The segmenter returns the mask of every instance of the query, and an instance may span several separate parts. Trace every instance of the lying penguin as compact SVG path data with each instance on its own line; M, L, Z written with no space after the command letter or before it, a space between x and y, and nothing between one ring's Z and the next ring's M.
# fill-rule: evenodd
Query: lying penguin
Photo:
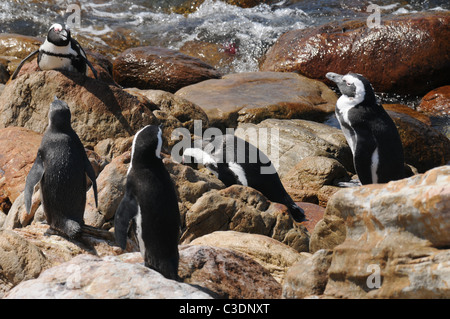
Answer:
M253 145L242 139L230 134L218 136L211 140L203 140L204 148L187 148L183 153L183 159L184 163L190 162L189 157L194 159L194 163L201 164L207 168L221 180L227 187L234 184L237 184L251 187L259 191L271 201L286 205L292 219L297 222L301 222L306 220L303 210L296 205L283 186L275 168L267 156L260 150Z
M40 69L43 70L60 70L75 71L87 75L87 65L91 69L96 79L97 79L97 72L87 58L85 51L77 41L71 37L70 29L59 24L53 24L49 29L47 37L45 41L38 50L34 51L21 61L10 80L14 80L20 71L25 62L29 60L38 54L37 62Z

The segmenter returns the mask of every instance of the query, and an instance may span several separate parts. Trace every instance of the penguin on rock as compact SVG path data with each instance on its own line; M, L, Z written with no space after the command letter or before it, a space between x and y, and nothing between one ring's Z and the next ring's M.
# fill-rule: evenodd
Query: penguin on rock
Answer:
M44 134L34 163L27 176L24 194L25 205L27 213L31 212L32 197L36 184L40 182L41 197L45 215L50 228L64 234L70 238L74 238L79 235L84 224L83 217L85 209L87 185L86 174L91 181L96 205L98 207L96 178L94 170L88 158L84 147L78 136L71 126L71 115L68 104L56 98L51 104L49 114L49 124Z
M49 29L45 42L35 51L22 60L13 74L10 80L14 80L20 71L25 62L29 60L38 54L37 62L40 69L43 70L65 70L74 72L75 71L87 75L88 66L92 71L96 79L97 77L97 72L87 58L85 51L77 41L71 37L70 29L59 24L53 24Z
M301 222L306 220L304 212L292 199L286 191L273 164L263 152L250 143L231 134L217 135L214 139L204 140L202 148L186 148L183 153L183 162L188 163L194 158L194 163L202 164L221 180L227 187L234 184L237 184L251 187L259 191L271 201L286 205L291 218L296 222Z
M330 72L325 76L335 83L342 94L336 103L335 113L345 137L352 151L355 170L362 184L386 183L390 181L401 179L405 177L404 158L402 143L395 124L388 114L377 100L373 89L369 81L360 74L350 73L342 75Z
M162 131L160 127L152 125L148 125L135 134L132 145L131 161L128 169L125 194L115 214L114 224L116 241L122 249L126 248L128 233L131 221L134 221L135 233L146 266L157 271L167 278L175 280L179 280L178 273L179 256L178 247L181 221L176 192L173 182L161 159L162 137Z

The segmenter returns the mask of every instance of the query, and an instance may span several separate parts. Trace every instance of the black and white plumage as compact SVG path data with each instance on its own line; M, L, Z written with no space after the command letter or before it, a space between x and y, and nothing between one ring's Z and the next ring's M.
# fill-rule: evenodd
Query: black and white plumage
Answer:
M203 141L202 148L195 147L185 149L183 155L184 162L189 162L188 157L193 158L195 163L201 164L207 168L217 176L227 187L234 184L238 184L251 187L259 191L271 201L284 204L288 207L289 214L294 221L301 222L306 220L303 210L296 205L283 186L275 168L269 159L263 152L253 145L242 139L230 134L216 136L214 139Z
M393 121L377 100L370 82L360 74L350 73L344 75L328 72L325 77L336 83L342 95L337 102L335 112L340 125L353 154L353 162L361 184L386 183L393 180L397 180L405 177L403 148L398 131Z
M37 62L40 69L43 70L64 70L81 73L87 75L87 65L91 69L96 79L97 77L97 72L87 58L85 51L77 41L71 37L71 33L69 29L59 24L53 24L49 29L47 37L44 43L40 47L40 48L29 55L21 62L10 79L14 80L25 62L29 60L37 54L38 54Z
M115 240L122 249L126 248L127 238L130 222L134 220L136 228L136 237L146 266L159 272L168 279L178 280L178 266L179 258L178 247L181 223L177 197L173 182L161 159L162 137L162 131L158 126L150 125L145 127L135 134L132 146L131 160L127 175L126 188L125 194L115 214Z
M40 183L42 203L47 221L51 228L73 238L79 234L84 223L83 218L85 208L87 184L86 174L92 182L92 188L94 192L96 205L97 205L97 192L96 177L83 145L75 131L72 129L70 121L71 117L70 110L66 103L55 98L50 107L49 116L49 124L44 134L34 163L27 177L24 194L27 213L30 213L32 197L36 183Z

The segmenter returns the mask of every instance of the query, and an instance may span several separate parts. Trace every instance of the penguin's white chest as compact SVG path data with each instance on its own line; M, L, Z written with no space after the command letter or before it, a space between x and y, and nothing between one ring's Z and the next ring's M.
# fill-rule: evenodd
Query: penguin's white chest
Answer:
M139 246L140 251L143 258L145 258L145 252L146 250L142 232L143 231L142 226L142 217L141 210L139 204L138 205L138 211L135 218L136 226L136 234Z
M345 96L341 96L337 102L336 107L340 114L340 116L337 116L339 122L342 130L347 141L350 147L353 155L355 153L357 141L356 132L352 129L352 124L349 119L349 111L356 105L354 101L349 98Z
M77 55L75 51L71 49L70 44L64 47L59 47L54 45L46 40L40 48L42 54L39 63L39 67L41 70L45 70L64 69L70 71L74 71L71 58L68 56L75 56ZM60 56L54 56L56 55L62 55Z

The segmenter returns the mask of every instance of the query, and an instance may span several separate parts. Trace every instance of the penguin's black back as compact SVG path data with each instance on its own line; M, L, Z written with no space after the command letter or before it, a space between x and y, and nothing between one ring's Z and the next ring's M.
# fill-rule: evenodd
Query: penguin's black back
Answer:
M358 137L358 143L365 143L365 147L359 148L361 152L373 153L376 148L378 149L379 161L377 173L378 178L377 183L385 183L394 180L405 178L404 165L404 158L402 142L395 124L389 115L379 103L373 100L367 101L366 100L348 111L348 118L354 131ZM372 178L367 169L359 169L355 167L362 184L368 184L373 183ZM355 160L355 166L370 167L371 163L358 162L358 158L370 158L369 154L365 154L365 156L358 156Z
M45 163L45 170L40 183L42 191L42 196L44 207L50 225L59 216L73 220L82 225L86 199L86 187L85 160L86 154L84 148L75 132L71 130L64 132L54 129L50 129L44 134L39 151L40 155Z

